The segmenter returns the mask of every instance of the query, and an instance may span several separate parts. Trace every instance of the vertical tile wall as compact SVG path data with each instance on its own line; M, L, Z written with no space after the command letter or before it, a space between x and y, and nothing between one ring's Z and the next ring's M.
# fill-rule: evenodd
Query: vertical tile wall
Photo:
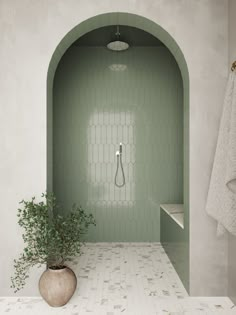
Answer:
M63 57L57 70L54 83L53 124L53 178L54 192L63 206L63 211L67 211L73 202L77 202L95 215L97 226L90 230L87 240L92 241L160 241L160 218L159 207L160 203L181 203L183 198L183 114L182 81L178 67L173 57L165 47L132 47L127 51L118 53L109 51L104 47L71 47ZM123 188L118 188L113 184L116 170L116 152L121 141L123 145L123 161L126 183Z

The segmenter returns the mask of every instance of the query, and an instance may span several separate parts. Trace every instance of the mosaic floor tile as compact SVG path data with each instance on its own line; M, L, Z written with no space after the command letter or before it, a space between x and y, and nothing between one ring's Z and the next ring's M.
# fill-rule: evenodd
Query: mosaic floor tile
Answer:
M205 314L236 314L236 308L229 298L225 297L189 297L178 276L163 249L159 243L87 243L83 249L83 253L72 267L77 275L78 281L78 287L71 301L65 306L61 308L51 308L40 298L30 298L26 297L22 298L12 297L0 298L0 314L19 315L39 314L50 315L52 314L85 315L93 314L98 315L115 315L119 314L134 315L178 315L182 314L186 315Z

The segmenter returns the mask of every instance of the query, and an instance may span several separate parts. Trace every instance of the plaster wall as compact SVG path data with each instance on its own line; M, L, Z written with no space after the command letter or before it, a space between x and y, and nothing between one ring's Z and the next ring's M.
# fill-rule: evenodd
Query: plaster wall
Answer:
M228 295L230 296L234 303L236 303L236 262L236 237L232 235L229 235L229 251L228 260L229 266L228 277L229 281L228 286ZM236 36L235 32L236 28L236 1L234 0L230 0L229 3L229 67L230 69L232 63L236 60Z

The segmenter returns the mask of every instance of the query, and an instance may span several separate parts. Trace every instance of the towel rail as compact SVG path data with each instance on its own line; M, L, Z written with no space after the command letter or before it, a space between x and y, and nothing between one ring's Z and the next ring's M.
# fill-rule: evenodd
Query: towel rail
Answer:
M231 67L231 68L232 73L235 69L236 71L236 61L234 61Z

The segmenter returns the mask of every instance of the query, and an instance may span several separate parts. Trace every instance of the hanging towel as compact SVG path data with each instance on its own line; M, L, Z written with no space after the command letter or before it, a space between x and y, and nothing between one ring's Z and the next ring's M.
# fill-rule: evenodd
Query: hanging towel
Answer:
M230 74L227 85L223 108L223 112L221 120L217 144L213 167L207 199L206 208L207 213L211 216L218 222L217 233L218 236L223 235L226 231L226 230L236 236L236 73L235 71Z

